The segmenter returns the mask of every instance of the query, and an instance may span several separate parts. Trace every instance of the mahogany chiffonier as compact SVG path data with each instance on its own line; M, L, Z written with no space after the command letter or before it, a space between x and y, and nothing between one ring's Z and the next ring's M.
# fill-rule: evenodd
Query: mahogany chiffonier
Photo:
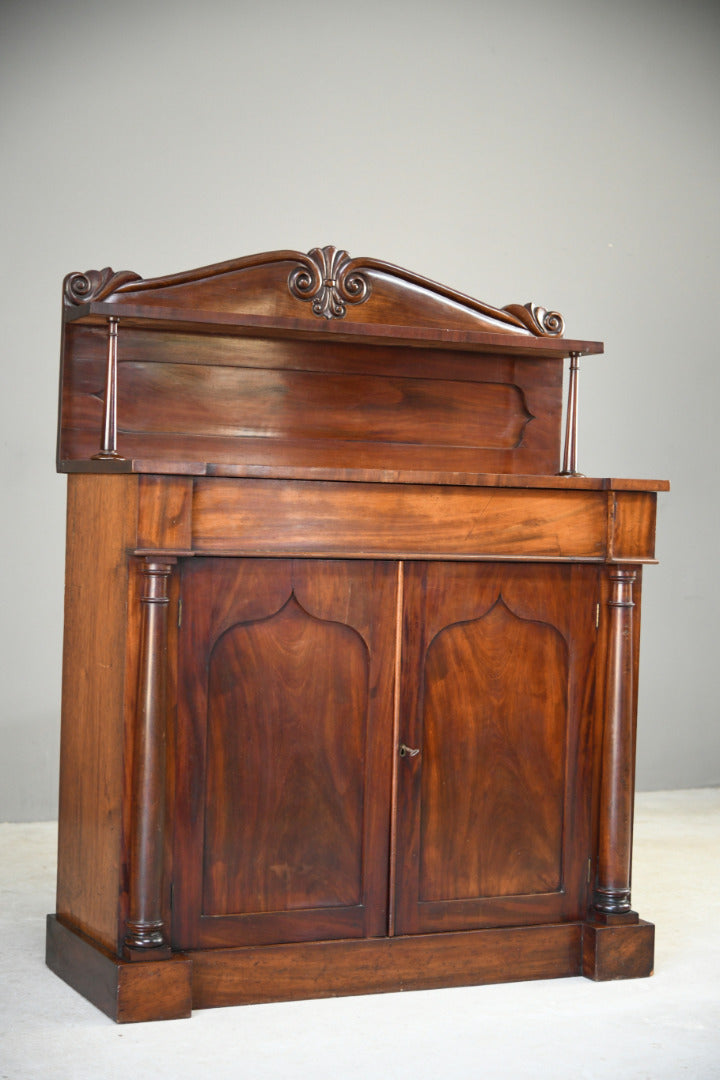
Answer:
M308 253L279 250L149 281L107 268L65 278L58 467L69 474L57 908L48 919L47 962L55 972L118 1022L189 1016L192 1007L577 975L603 980L651 974L654 928L631 909L630 886L641 565L654 561L656 495L665 482L587 478L576 471L577 359L603 350L600 343L564 339L561 316L529 304L495 308L395 266L328 247ZM563 366L571 358L564 467L560 463Z

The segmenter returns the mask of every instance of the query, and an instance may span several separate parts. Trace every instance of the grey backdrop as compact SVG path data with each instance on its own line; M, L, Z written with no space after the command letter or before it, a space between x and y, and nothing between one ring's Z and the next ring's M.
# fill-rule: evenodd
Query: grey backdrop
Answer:
M564 312L568 336L605 339L607 356L584 361L581 378L580 468L588 474L671 478L673 493L659 498L659 561L645 576L638 774L643 789L720 783L718 609L718 375L720 18L715 0L543 0L411 2L148 0L99 5L93 0L5 0L0 14L2 145L1 401L3 549L0 727L0 820L50 819L56 815L62 613L65 480L54 474L60 287L65 272L107 266L153 276L278 247L305 249L329 243L400 264L498 305L531 299Z

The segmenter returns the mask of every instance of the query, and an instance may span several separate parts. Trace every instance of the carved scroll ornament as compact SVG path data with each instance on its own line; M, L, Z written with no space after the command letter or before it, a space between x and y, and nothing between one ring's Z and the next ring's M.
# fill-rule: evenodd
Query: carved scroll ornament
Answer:
M516 317L520 323L536 334L551 336L562 336L564 329L564 321L562 316L559 312L549 311L545 308L531 303L525 305L515 304L506 305L502 310Z
M304 259L303 263L291 271L288 281L288 287L291 294L299 300L311 302L314 314L327 319L345 317L347 304L361 304L370 297L371 288L367 278L356 270L359 261L351 259L347 252L331 246L312 249Z
M131 271L114 272L110 266L100 270L89 270L84 273L74 272L67 275L64 280L64 300L66 305L75 305L104 300L121 286L130 282L141 280L139 275Z
M114 272L111 267L68 274L64 282L64 303L69 308L95 301L103 301L116 294L132 295L186 285L190 286L218 277L226 277L234 289L238 284L229 275L291 260L295 263L287 280L288 291L297 300L310 303L313 315L328 320L345 318L348 305L361 305L370 298L372 292L371 275L376 272L388 279L405 283L430 298L450 302L497 324L499 329L528 332L537 337L561 337L564 331L564 322L560 314L535 304L512 304L497 308L397 266L373 258L351 258L347 251L331 246L314 248L306 254L296 251L277 251L260 254L155 279L143 279L132 271ZM242 311L241 293L237 310ZM174 302L180 298L176 292Z
M359 270L376 270L393 275L451 300L462 304L516 328L528 330L536 336L563 336L564 320L560 314L535 304L513 304L497 309L395 266L373 259L351 259L348 253L333 246L312 249L306 256L298 255L302 263L291 271L288 281L289 291L296 299L311 302L313 313L326 319L344 318L347 304L361 304L371 296L370 280Z

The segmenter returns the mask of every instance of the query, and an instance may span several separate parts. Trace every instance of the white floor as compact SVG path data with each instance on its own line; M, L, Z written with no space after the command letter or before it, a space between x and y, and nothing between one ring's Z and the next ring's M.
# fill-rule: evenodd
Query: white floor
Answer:
M144 1080L157 1077L250 1080L455 1080L461 1078L667 1080L720 1078L720 789L641 794L637 801L633 903L642 916L656 922L656 974L648 980L595 984L580 978L542 982L203 1011L184 1021L116 1026L44 967L44 915L54 908L55 829L54 824L0 825L0 1080Z

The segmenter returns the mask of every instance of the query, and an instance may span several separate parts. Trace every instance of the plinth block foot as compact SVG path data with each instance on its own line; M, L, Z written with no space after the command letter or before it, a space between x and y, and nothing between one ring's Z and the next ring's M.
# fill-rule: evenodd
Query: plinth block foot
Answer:
M588 978L598 981L647 977L653 974L654 960L654 925L641 920L622 924L585 923L583 927L583 974Z
M191 961L182 955L175 955L165 960L145 960L138 962L122 960L78 932L67 927L53 915L47 917L46 962L52 971L103 1012L118 1023L187 1018L191 1015Z

